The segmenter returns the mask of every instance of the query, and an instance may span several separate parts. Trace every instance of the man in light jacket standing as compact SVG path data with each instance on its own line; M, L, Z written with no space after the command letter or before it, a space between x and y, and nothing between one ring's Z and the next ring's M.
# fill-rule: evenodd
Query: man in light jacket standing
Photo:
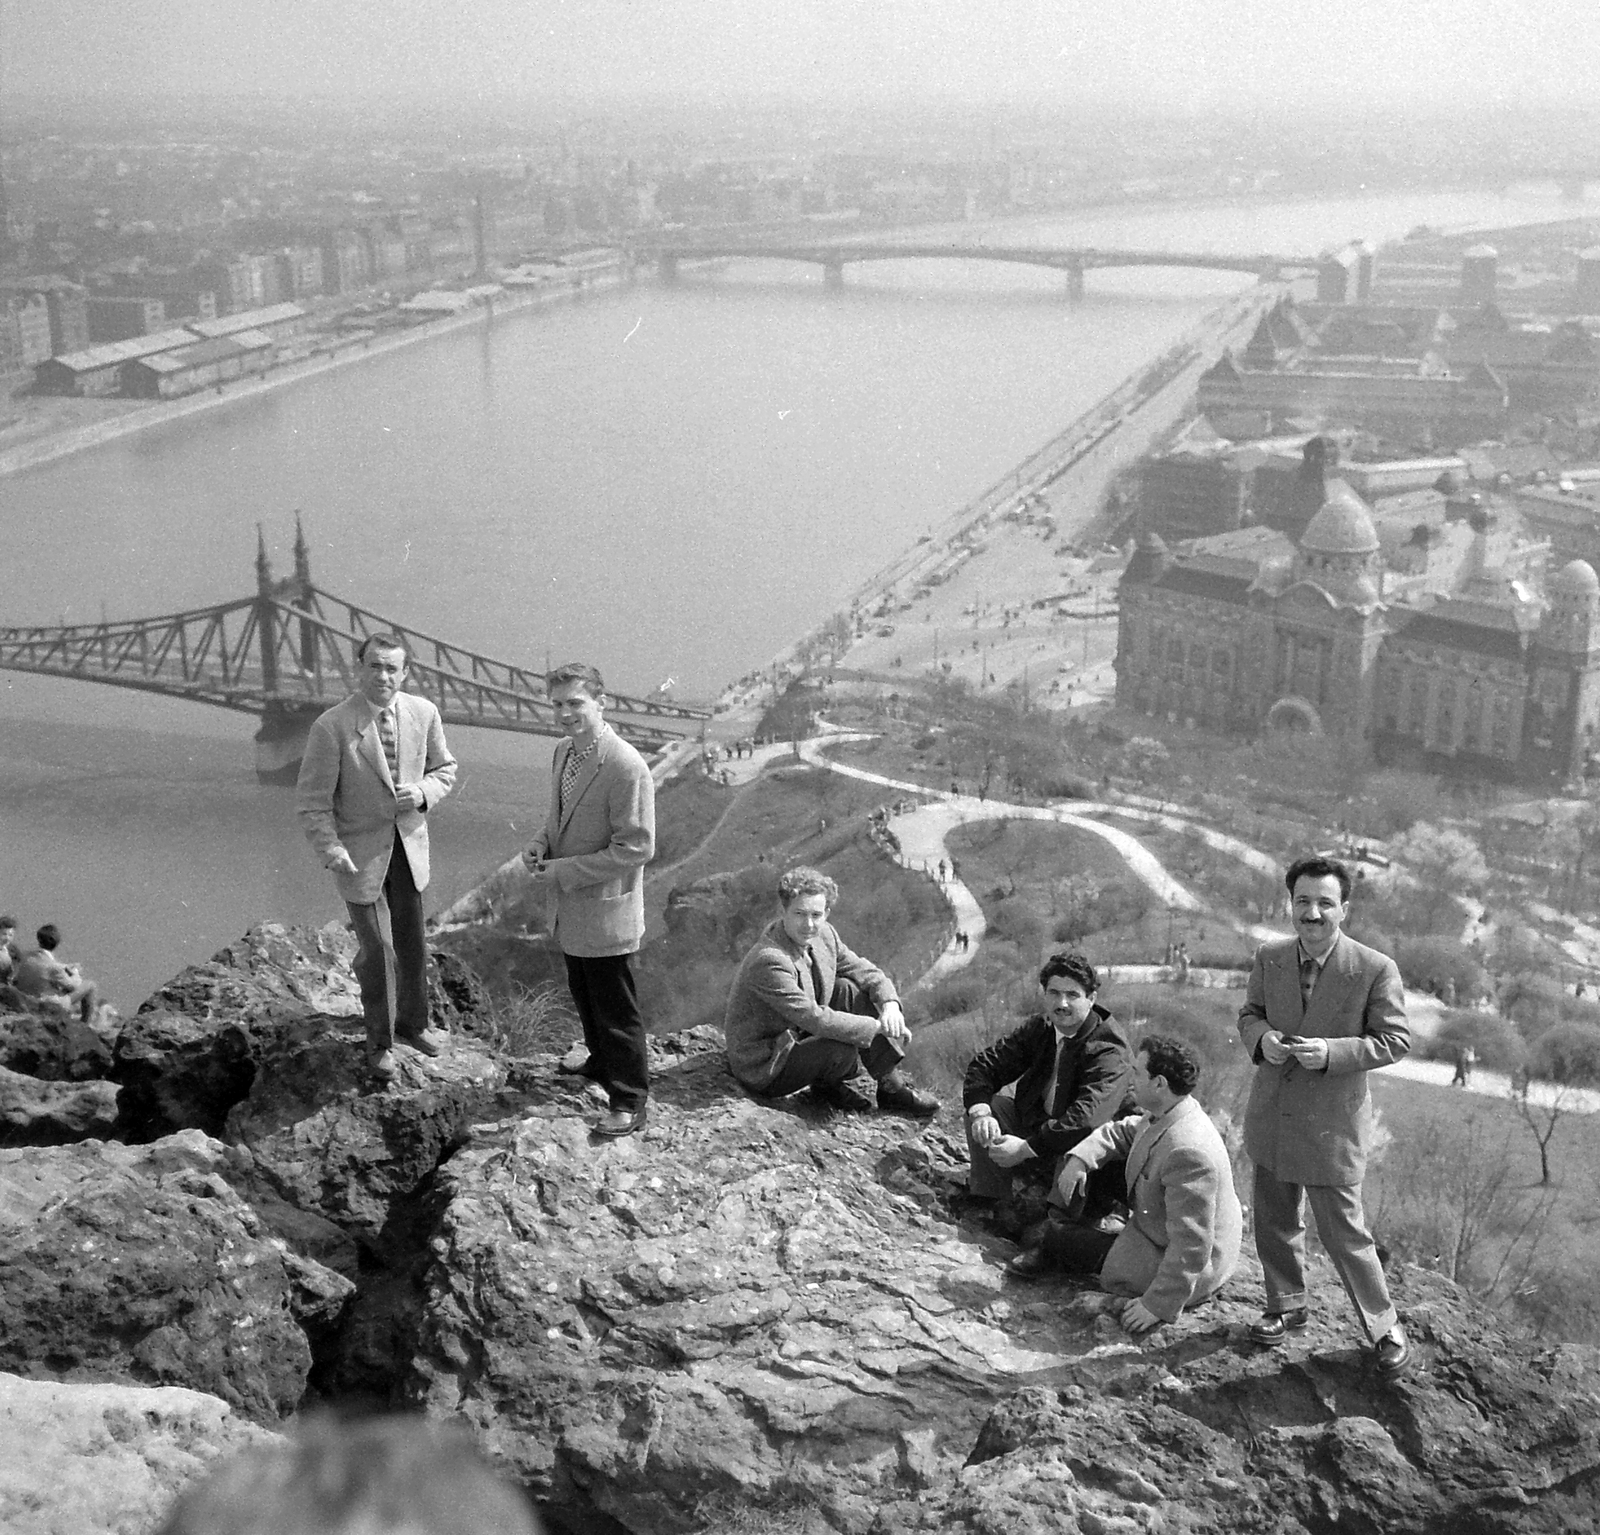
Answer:
M1339 861L1318 856L1296 860L1285 874L1297 936L1263 944L1255 955L1237 1028L1255 1070L1246 1114L1244 1147L1254 1166L1255 1240L1263 1268L1267 1305L1250 1334L1261 1346L1276 1346L1308 1323L1304 1260L1304 1204L1309 1201L1317 1230L1371 1341L1379 1374L1397 1377L1407 1365L1409 1350L1362 1207L1361 1190L1374 1119L1366 1074L1404 1058L1410 1046L1402 982L1393 959L1342 934L1351 890L1351 874Z
M595 667L574 662L552 671L547 680L549 698L566 737L556 747L552 764L552 788L546 824L524 854L554 908L552 930L564 956L570 989L589 1053L582 1072L605 1087L611 1108L594 1128L598 1136L625 1136L645 1127L649 1080L646 1038L631 962L644 937L643 869L655 854L654 783L645 760L604 721L605 689Z
M427 1057L439 1054L439 1045L427 1036L426 944L421 893L429 883L429 840L426 816L452 788L458 767L446 744L439 713L430 701L402 690L410 659L403 639L383 633L368 636L358 649L359 690L319 716L311 728L297 783L297 810L307 839L332 874L349 912L359 947L354 966L362 1000L368 1065L382 1082L395 1075L393 1046L397 1037Z

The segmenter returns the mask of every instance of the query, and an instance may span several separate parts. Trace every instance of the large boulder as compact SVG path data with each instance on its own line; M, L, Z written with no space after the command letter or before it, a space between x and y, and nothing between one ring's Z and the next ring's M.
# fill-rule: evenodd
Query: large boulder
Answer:
M438 1220L403 1388L427 1412L466 1419L505 1466L574 1517L603 1513L634 1532L691 1531L715 1514L768 1508L838 1530L1217 1531L1552 1532L1566 1529L1600 1481L1600 1372L1594 1356L1513 1346L1453 1285L1417 1270L1392 1276L1418 1348L1414 1374L1396 1385L1378 1379L1327 1264L1314 1269L1321 1307L1309 1332L1278 1353L1256 1349L1245 1333L1262 1295L1254 1260L1224 1297L1137 1345L1122 1332L1104 1296L1063 1280L1028 1287L1002 1272L1011 1248L951 1203L964 1152L950 1132L881 1115L836 1116L802 1103L758 1104L737 1090L717 1053L688 1053L656 1076L647 1131L614 1144L589 1137L582 1094L544 1065L522 1074L520 1111L477 1128L436 1177Z
M66 1384L0 1374L0 1527L10 1535L141 1535L155 1527L179 1492L219 1457L281 1437L247 1421L219 1398L179 1387L138 1387L106 1383Z
M341 923L315 931L268 924L254 928L203 964L190 967L151 996L119 1030L110 1074L123 1088L119 1132L126 1140L146 1140L191 1127L222 1136L229 1112L247 1097L263 1062L292 1060L298 1051L320 1039L335 1036L354 1062L361 1058L360 997L350 965L355 949L353 937ZM452 1028L468 1027L485 1004L483 989L466 965L452 955L440 955L429 976L432 1021Z
M249 1092L259 1060L286 1040L310 1038L327 1028L326 1020L360 1018L359 993L349 966L355 943L346 929L334 923L314 932L269 924L255 928L202 964L189 967L147 999L118 1033L111 1076L123 1086L121 1134L129 1140L147 1140L192 1127L220 1135L229 1110Z
M238 1154L192 1130L143 1147L96 1141L48 1149L0 1150L0 1368L67 1379L182 1385L209 1392L257 1419L273 1421L294 1410L304 1394L312 1359L306 1328L330 1330L354 1288L348 1280L286 1249L226 1181Z
M55 1145L111 1134L118 1120L118 1087L110 1081L44 1081L0 1066L0 1146Z
M49 1081L76 1081L106 1078L110 1073L112 1050L100 1032L74 1015L26 1013L0 1015L0 1067Z

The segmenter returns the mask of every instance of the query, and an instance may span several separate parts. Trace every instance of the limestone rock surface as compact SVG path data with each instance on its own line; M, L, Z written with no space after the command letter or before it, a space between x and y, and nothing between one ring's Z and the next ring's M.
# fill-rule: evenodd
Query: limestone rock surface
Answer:
M272 1421L294 1410L304 1394L312 1354L299 1317L326 1326L354 1288L349 1281L303 1259L292 1259L225 1179L234 1152L192 1130L143 1147L93 1140L65 1147L0 1150L0 1368L64 1379L184 1385L216 1395L254 1418Z
M1513 1346L1447 1281L1411 1270L1394 1278L1418 1347L1414 1375L1397 1385L1376 1378L1331 1271L1318 1268L1318 1317L1305 1336L1277 1353L1251 1346L1244 1329L1260 1308L1259 1270L1244 1272L1224 1297L1137 1345L1122 1332L1107 1298L1062 1279L1029 1286L1001 1272L1013 1248L966 1215L950 1191L965 1159L949 1131L881 1115L839 1116L800 1102L757 1104L737 1089L716 1052L688 1052L656 1076L647 1132L612 1144L590 1139L578 1086L542 1066L522 1075L519 1112L480 1126L437 1173L438 1217L404 1390L430 1413L465 1417L496 1456L556 1506L604 1513L639 1534L698 1529L719 1512L811 1509L812 1527L856 1531L1218 1531L1550 1532L1572 1530L1600 1487L1600 1369L1594 1356Z
M53 1145L111 1134L118 1120L118 1087L110 1081L47 1081L0 1066L0 1146Z
M112 1050L99 1030L73 1015L27 1013L0 1015L0 1067L49 1081L76 1081L108 1077L112 1061Z
M220 1398L177 1387L141 1387L113 1384L66 1384L0 1374L0 1527L10 1535L146 1535L165 1514L175 1496L216 1458L280 1436L245 1420Z

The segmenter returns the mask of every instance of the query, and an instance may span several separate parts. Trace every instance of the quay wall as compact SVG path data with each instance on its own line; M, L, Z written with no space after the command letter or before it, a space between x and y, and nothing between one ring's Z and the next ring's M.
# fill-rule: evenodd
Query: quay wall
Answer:
M526 289L514 288L470 310L382 334L322 338L307 355L278 364L264 373L168 401L156 402L121 415L76 428L53 432L0 451L0 478L136 433L149 430L213 409L225 407L330 370L460 330L482 327L505 315L578 298L589 289L614 286L628 279L629 272L621 270L587 274L581 283Z

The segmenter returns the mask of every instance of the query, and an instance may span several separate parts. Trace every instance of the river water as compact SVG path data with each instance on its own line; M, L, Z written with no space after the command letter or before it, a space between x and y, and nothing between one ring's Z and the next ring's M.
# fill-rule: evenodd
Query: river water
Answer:
M903 262L849 268L844 289L828 290L813 269L742 261L662 287L651 280L446 335L0 480L0 623L56 623L177 611L251 593L258 522L281 573L287 569L296 509L303 511L317 584L412 626L511 661L593 659L620 691L646 692L672 677L679 697L707 699L832 611L863 577L978 492L1248 280L1225 274L1154 269L1091 273L1086 301L1068 304L1059 273L975 263ZM65 947L124 1009L258 920L323 921L343 910L297 833L289 791L255 784L248 717L104 687L0 672L0 910L64 927ZM1507 197L1453 196L1133 208L995 226L996 241L1298 254L1353 236L1384 240L1416 225L1493 226L1584 212L1533 189ZM550 742L465 729L451 733L463 781L434 818L434 908L447 903L516 848L542 815Z

